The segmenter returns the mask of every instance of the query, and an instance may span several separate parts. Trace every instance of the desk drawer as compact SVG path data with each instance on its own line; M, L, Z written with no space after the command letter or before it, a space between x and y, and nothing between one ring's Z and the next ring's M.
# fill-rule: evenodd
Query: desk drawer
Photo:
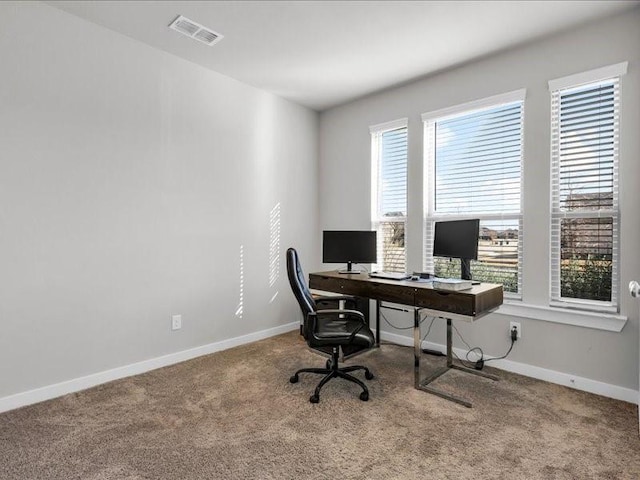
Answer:
M363 280L357 280L350 278L339 278L317 275L310 275L309 286L314 289L335 292L378 300L414 306L415 288L409 288L405 285L391 282L385 283L379 281L375 282L369 281L367 277Z
M396 284L370 283L369 288L369 298L377 300L391 302L406 305L413 306L415 298L415 288L407 288L407 285Z
M309 287L313 289L321 290L330 292L334 292L346 295L351 295L363 297L368 297L368 286L366 282L360 282L347 279L339 279L317 275L310 275L309 282Z
M428 308L436 310L470 316L474 316L476 312L474 297L470 295L466 295L458 292L449 292L437 290L425 290L416 295L416 306Z

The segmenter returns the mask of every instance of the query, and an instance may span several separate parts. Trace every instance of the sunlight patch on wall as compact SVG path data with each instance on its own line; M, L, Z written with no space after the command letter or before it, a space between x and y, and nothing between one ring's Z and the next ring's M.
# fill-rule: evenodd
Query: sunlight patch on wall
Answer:
M235 314L238 318L242 318L243 315L244 299L244 246L240 244L239 265L239 303Z
M273 303L278 295L279 293L277 290L270 300L269 303Z
M269 263L269 286L273 287L276 283L279 277L281 259L280 258L280 232L281 222L280 211L281 207L278 202L270 212L269 226L270 230Z

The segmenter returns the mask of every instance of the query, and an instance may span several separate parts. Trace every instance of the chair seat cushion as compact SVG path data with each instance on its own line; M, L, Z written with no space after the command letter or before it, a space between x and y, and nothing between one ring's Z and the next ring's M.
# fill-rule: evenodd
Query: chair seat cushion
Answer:
M310 339L311 346L340 345L352 345L370 348L375 344L375 339L373 333L368 326L362 324L359 320L343 319L335 319L337 320L324 321L318 322L317 331L315 337ZM351 339L351 333L359 327L361 327L352 340Z

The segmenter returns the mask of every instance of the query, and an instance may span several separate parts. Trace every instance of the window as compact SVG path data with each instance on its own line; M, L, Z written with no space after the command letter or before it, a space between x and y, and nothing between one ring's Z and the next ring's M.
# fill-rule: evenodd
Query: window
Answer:
M470 262L472 277L481 281L504 284L504 290L512 296L518 296L521 292L522 238L522 134L525 90L513 92L423 115L425 138L425 197L424 268L438 276L460 277L460 261L440 258L432 256L434 222L441 221L474 218L480 219L478 260Z
M549 82L551 93L551 167L552 183L551 229L551 305L572 306L618 311L618 236L619 228L618 183L619 91L619 76L627 71L625 63Z
M405 234L407 211L407 118L370 127L372 139L372 226L378 233L378 260L375 268L379 270L402 272L406 271L406 257Z

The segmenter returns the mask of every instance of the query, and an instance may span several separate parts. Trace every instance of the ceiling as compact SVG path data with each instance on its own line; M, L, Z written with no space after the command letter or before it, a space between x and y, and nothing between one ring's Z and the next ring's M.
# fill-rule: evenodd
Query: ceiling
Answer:
M371 93L446 69L557 32L638 6L640 1L300 1L52 1L47 3L75 15L225 75L319 111ZM169 29L168 25L180 14L224 36L223 40L213 46L205 45Z

